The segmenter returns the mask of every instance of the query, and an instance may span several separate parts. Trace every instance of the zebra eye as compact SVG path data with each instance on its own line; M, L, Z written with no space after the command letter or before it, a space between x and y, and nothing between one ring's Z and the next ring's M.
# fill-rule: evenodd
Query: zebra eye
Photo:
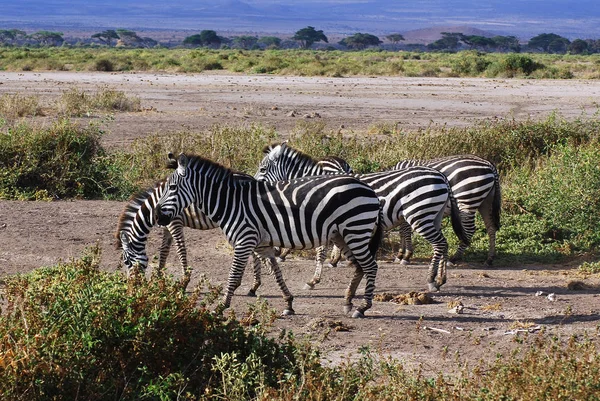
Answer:
M260 173L266 173L267 169L264 167L260 167L259 170Z
M177 189L177 185L175 184L170 184L169 186L169 190L171 191L175 191Z

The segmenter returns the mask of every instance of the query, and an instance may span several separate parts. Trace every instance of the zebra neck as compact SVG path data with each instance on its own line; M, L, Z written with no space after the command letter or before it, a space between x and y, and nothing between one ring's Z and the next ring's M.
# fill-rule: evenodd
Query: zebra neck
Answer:
M232 208L232 202L235 197L234 194L239 191L239 186L231 176L217 176L213 177L207 176L202 177L202 182L198 183L198 192L199 198L198 207L208 218L211 221L217 225L221 226L223 220L227 218L229 213Z

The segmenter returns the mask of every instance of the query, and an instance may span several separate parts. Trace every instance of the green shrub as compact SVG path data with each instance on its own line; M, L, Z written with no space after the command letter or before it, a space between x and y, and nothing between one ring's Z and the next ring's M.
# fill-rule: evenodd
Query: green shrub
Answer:
M247 329L238 321L212 311L218 291L204 283L189 296L184 294L174 281L165 278L147 281L139 276L127 281L122 273L108 273L99 270L99 249L94 249L78 261L37 270L29 274L10 277L6 281L7 310L0 320L0 400L41 400L73 398L89 400L119 399L124 400L153 399L197 399L213 393L224 394L235 389L221 387L227 383L222 376L233 372L219 372L219 361L224 361L227 354L251 363L250 368L262 367L266 372L251 383L257 387L247 388L246 399L253 397L265 387L276 388L284 373L295 374L295 349L288 337L281 344L264 336L264 322Z
M550 155L539 160L535 167L516 166L510 176L510 182L505 191L506 200L513 209L513 213L527 213L544 222L544 241L553 241L560 245L566 253L577 250L588 250L600 245L600 233L597 228L600 223L600 216L597 212L600 207L600 150L595 142L594 144L578 146L558 144L552 147Z
M121 158L109 158L100 145L99 140L102 133L95 124L83 129L68 120L60 120L46 128L37 128L24 123L8 128L6 133L0 135L0 199L22 199L79 197L84 198L111 197L127 197L135 185L122 181L126 163L121 164L117 161L125 161Z
M460 76L477 76L484 72L491 63L484 54L474 51L465 51L456 55L452 62L452 71Z
M114 65L112 61L108 59L104 58L101 58L95 61L93 70L98 71L109 72L114 71Z

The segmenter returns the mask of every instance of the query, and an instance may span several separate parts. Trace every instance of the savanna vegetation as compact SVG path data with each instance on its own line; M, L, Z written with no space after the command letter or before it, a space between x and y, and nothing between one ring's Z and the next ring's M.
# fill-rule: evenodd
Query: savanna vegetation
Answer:
M455 373L441 372L433 376L405 368L401 361L379 355L375 349L361 348L359 358L332 365L323 364L317 348L285 331L275 339L269 332L276 313L259 300L239 317L215 307L220 289L203 280L191 294L184 294L170 278L134 279L126 281L122 272L111 273L99 270L100 249L91 249L81 259L4 279L4 309L0 318L0 400L57 400L69 394L74 399L169 400L173 399L276 400L506 400L573 399L600 400L600 359L593 337L559 338L542 334L514 338L521 344L514 353L499 355L493 362L473 361L471 365L457 365ZM556 114L539 121L489 120L463 129L435 125L417 132L405 132L392 125L378 124L367 132L343 137L321 123L300 123L288 143L315 157L335 155L345 158L357 172L377 171L405 158L432 158L451 154L474 153L495 162L502 176L503 202L502 228L498 234L498 262L504 264L572 260L582 255L596 256L600 242L598 209L600 205L600 121L596 115L567 120ZM0 96L0 199L124 199L169 173L165 168L166 152L193 152L210 158L232 168L254 174L266 144L283 140L276 131L259 125L241 126L216 125L205 132L178 131L137 140L129 151L108 151L102 147L102 121L81 122L73 117L99 112L139 111L140 100L109 88L100 88L93 94L69 87L55 104L42 104L37 97L17 94ZM488 249L482 222L469 251L471 260L484 261ZM527 55L499 55L508 65L532 68ZM600 263L587 261L578 268L584 274L600 274ZM54 122L40 126L28 117L45 115ZM455 56L480 58L477 53L463 53ZM421 255L430 253L425 244L419 243ZM329 53L306 52L311 58Z
M596 79L600 77L600 56L595 54L587 55L528 53L485 53L475 50L467 50L453 53L410 51L401 52L393 51L366 50L358 52L305 50L256 50L224 49L218 50L205 48L193 49L168 49L162 48L142 49L120 48L33 48L5 47L0 49L0 70L9 71L99 71L103 72L120 71L136 71L192 73L215 70L249 74L268 74L341 77L359 75L425 77L510 77L573 79Z

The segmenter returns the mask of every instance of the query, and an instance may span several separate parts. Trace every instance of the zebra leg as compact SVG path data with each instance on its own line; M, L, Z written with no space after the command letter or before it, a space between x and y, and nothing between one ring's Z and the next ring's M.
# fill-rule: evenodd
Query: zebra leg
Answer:
M326 247L322 246L316 248L316 268L313 277L310 281L305 284L304 289L310 290L314 289L314 286L320 282L322 273L323 263L325 259L326 251Z
M279 255L275 255L277 256L277 260L278 262L282 262L286 260L287 257L291 251L291 249L287 248L279 248Z
M413 254L412 233L412 228L407 222L403 222L399 227L399 230L401 238L401 248L399 252L394 261L394 263L399 263L403 265L408 265Z
M340 248L333 244L332 249L329 265L331 267L337 267L342 255L342 252Z
M182 271L182 276L179 282L179 284L184 291L187 287L191 278L191 269L188 264L187 255L187 251L185 245L185 240L183 230L183 225L181 224L176 225L171 223L168 227L175 243L176 249L179 259Z
M289 290L283 278L281 271L271 248L265 248L256 251L269 267L269 271L274 275L277 283L279 287L282 292L283 299L287 302L287 307L282 313L283 316L296 314L293 308L293 301L294 297Z
M267 264L267 260L259 255L255 252L253 255L253 262L254 280L252 288L249 290L247 295L255 298L257 289L261 286L261 266L264 265L269 269L272 268Z
M446 273L448 254L448 246L447 241L440 232L441 239L440 237L435 243L432 243L434 252L432 260L429 267L428 276L428 283L429 291L435 292L439 291L441 286L446 283ZM438 276L438 268L440 271L440 276Z
M475 230L475 214L471 212L463 211L460 212L462 224L464 228L465 234L469 240L473 237ZM457 250L455 254L451 256L449 260L451 264L456 264L462 260L465 251L468 245L461 241Z
M488 255L487 259L485 263L486 266L492 266L496 253L495 246L496 248L496 237L497 227L494 221L492 208L493 196L493 191L489 195L480 206L479 211L483 219L489 239L489 246Z
M163 277L164 275L167 260L173 240L172 234L167 226L163 230L163 235L161 245L159 249L159 263L155 273L157 277Z
M223 298L223 308L227 308L230 306L231 300L236 289L240 286L245 267L255 245L253 244L245 244L242 246L236 246L234 249L234 256L232 265L230 269L227 286L226 293Z
M351 250L347 245L336 243L342 250L350 264L354 265L355 269L354 275L346 290L344 310L346 314L352 310L353 306L352 301L362 278L366 275L367 279L364 295L364 302L352 315L353 318L363 318L365 311L371 308L375 287L375 278L378 267L367 246L358 247L355 243Z

